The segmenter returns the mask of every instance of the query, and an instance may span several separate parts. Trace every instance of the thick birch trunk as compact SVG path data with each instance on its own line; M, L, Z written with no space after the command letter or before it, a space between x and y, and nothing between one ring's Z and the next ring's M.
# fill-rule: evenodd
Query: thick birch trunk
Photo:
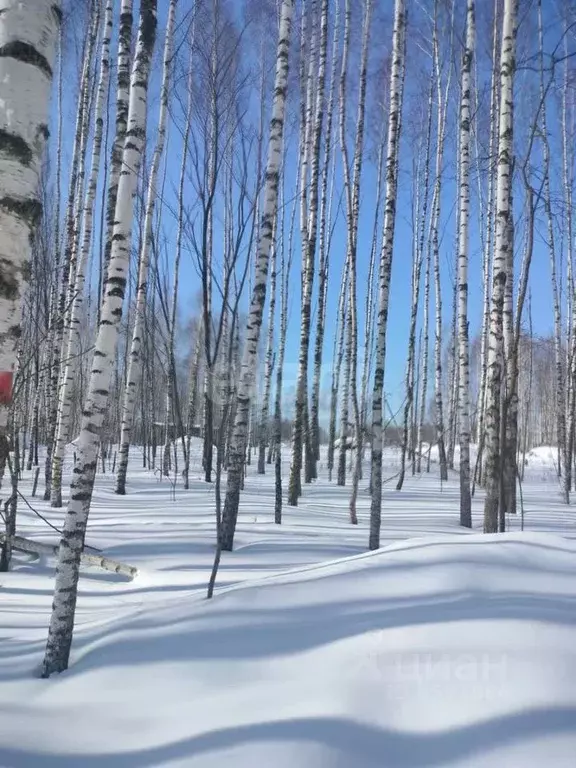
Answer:
M141 0L138 38L131 80L129 117L116 207L113 243L100 324L95 345L94 358L77 447L77 455L71 492L60 548L52 613L42 673L45 677L67 669L73 633L80 561L94 484L100 436L108 403L117 346L119 328L129 266L134 202L138 175L143 151L148 79L156 31L156 0Z
M390 103L386 163L386 189L382 247L380 259L376 356L373 393L372 414L371 487L372 488L369 543L370 550L378 549L380 542L382 491L383 410L384 394L384 382L389 293L393 251L398 179L398 155L403 90L405 19L405 0L395 0L390 89Z
M0 176L1 180L0 207L0 451L6 460L8 449L8 421L12 398L12 389L23 308L23 298L28 286L28 274L34 232L42 214L39 187L42 158L48 134L49 97L59 28L61 21L60 3L53 0L39 0L35 3L18 3L11 0L0 0L0 82L3 88L0 103ZM9 548L12 531L7 529ZM8 568L9 557L4 556Z
M500 101L497 186L496 191L496 234L493 273L486 401L485 453L484 464L486 495L484 513L484 530L489 533L498 532L498 514L501 478L501 456L500 431L504 352L503 343L503 314L506 282L514 277L510 273L511 260L509 256L511 227L510 191L513 156L513 84L515 64L515 47L517 0L505 0L504 4L500 78Z
M246 329L246 337L238 386L236 415L230 450L230 465L228 470L227 487L221 529L221 540L222 550L232 551L239 504L247 439L249 415L257 368L257 353L265 301L270 251L277 209L288 77L289 57L289 44L294 0L283 0L281 9L272 119L270 126L267 167L265 178L263 211L257 247L255 274L250 308Z

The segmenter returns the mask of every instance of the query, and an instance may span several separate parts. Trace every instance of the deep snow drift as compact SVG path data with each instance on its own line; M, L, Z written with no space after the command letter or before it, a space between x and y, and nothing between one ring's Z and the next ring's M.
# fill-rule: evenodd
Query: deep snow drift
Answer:
M273 526L273 477L248 477L235 553L225 556L216 598L206 602L204 591L214 538L210 488L196 479L189 493L177 489L174 501L169 484L134 466L127 498L113 497L111 477L100 478L87 541L142 569L133 583L94 570L84 571L71 669L56 679L38 681L31 673L41 659L51 597L53 562L30 562L22 554L13 573L0 575L0 767L41 766L51 768L167 766L309 768L426 768L430 766L574 768L576 751L576 552L574 512L559 503L555 479L526 481L526 527L563 534L519 532L517 519L510 534L489 537L464 531L457 526L457 484L454 478L440 490L437 477L408 478L403 493L384 492L383 542L413 536L366 555L368 496L359 503L360 526L353 528L346 521L347 491L320 481L307 489L299 509L287 510L283 527ZM48 540L45 527L22 508L21 532ZM35 504L56 523L63 513ZM479 524L480 499L475 500L475 524Z

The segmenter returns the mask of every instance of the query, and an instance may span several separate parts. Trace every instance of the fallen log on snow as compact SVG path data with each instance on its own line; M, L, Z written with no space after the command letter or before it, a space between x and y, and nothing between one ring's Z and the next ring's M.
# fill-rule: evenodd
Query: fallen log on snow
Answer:
M84 551L81 554L81 563L85 566L93 566L101 568L109 572L116 573L132 579L138 574L138 568L114 561L100 554L91 554ZM59 547L58 546L35 541L19 536L12 537L12 545L13 549L21 551L40 555L57 556ZM6 534L0 533L0 544L4 539Z

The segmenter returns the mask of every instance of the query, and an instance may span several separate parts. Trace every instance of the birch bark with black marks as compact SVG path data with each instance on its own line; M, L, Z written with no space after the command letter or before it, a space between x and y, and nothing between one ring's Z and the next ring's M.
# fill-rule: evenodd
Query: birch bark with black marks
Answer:
M115 117L116 127L111 153L107 195L106 216L106 236L103 248L104 252L103 268L104 280L107 275L111 252L114 223L114 218L120 173L122 164L122 156L127 127L129 103L131 46L132 40L133 10L133 0L121 0L117 55L117 78L116 111Z
M433 71L430 76L426 128L426 145L424 167L424 184L422 209L419 213L419 243L420 259L424 259L424 250L426 246L426 264L424 282L423 321L422 319L423 333L421 370L421 387L416 440L416 472L421 473L421 466L423 442L423 430L426 416L428 385L429 328L430 290L431 262L431 251L430 242L425 243L429 200L433 109L434 95L434 76Z
M466 36L465 49L463 54L461 78L461 94L459 124L460 138L459 240L458 257L458 328L459 404L460 417L459 421L460 471L460 525L472 528L470 473L470 387L468 321L468 266L470 202L470 145L471 119L471 78L475 41L474 0L467 0Z
M561 108L562 136L562 152L563 184L567 251L566 255L567 269L567 300L566 317L568 326L567 333L567 380L566 385L567 421L566 456L563 484L565 502L569 505L572 486L572 466L576 428L576 301L574 295L574 278L573 257L574 253L573 230L573 217L574 151L573 147L574 101L568 108L568 95L570 87L570 76L568 38L568 26L569 22L567 13L564 23L565 44L564 49L565 58ZM569 136L569 111L573 134Z
M270 299L268 317L268 331L265 357L264 378L264 386L260 416L258 452L258 474L265 474L266 454L266 446L269 439L269 408L272 377L275 353L274 352L275 312L276 299L277 259L275 237L274 234L272 238L270 264L271 280Z
M231 551L233 547L248 436L248 423L257 368L257 353L265 301L270 251L275 218L277 213L287 91L289 62L289 46L293 9L293 0L282 0L281 6L274 93L268 148L268 156L263 194L263 210L257 245L255 272L250 308L246 328L246 336L236 398L236 414L230 449L230 460L221 531L222 550Z
M57 426L59 419L59 386L64 372L65 336L72 294L70 286L74 281L74 262L77 237L77 222L79 215L79 201L83 199L80 181L83 172L84 158L88 131L90 92L90 70L99 24L99 5L92 5L91 19L84 45L84 52L80 82L73 147L70 168L68 195L64 220L63 257L61 261L61 274L56 276L59 281L58 301L54 306L55 315L51 337L51 372L48 396L48 406L49 410L46 446L44 500L48 501L51 497L52 475L52 457ZM55 242L56 249L60 248L60 242Z
M349 262L350 342L350 381L351 399L354 421L355 449L355 460L352 475L352 487L349 505L350 523L357 524L356 502L361 471L362 449L360 408L357 387L358 325L357 296L357 264L358 228L360 209L360 198L364 137L367 74L372 6L372 0L365 0L364 5L359 83L359 90L354 151L351 175L350 170L345 129L345 72L340 91L341 100L340 139L343 161L344 181L347 212L347 257Z
M503 342L503 317L505 288L507 280L513 280L510 271L510 221L512 214L510 207L510 192L513 157L513 92L515 60L517 0L504 0L500 72L500 93L498 159L496 190L496 230L493 266L486 401L485 430L486 438L484 460L485 483L486 493L484 511L484 531L488 533L497 532L499 527L498 511L501 480L500 431L504 347Z
M341 371L344 354L344 345L346 329L346 313L345 308L347 304L348 286L348 275L349 263L347 258L343 267L334 338L332 361L333 359L332 373L330 407L327 464L329 481L332 481L336 443L337 414L338 396L340 388Z
M49 101L61 16L60 3L53 0L40 0L35 3L17 4L9 0L0 0L0 82L3 88L0 103L0 176L1 180L0 211L0 460L7 460L9 448L8 423L12 401L13 379L21 328L24 296L28 286L33 235L43 213L39 194L42 159L48 134ZM2 568L7 570L9 566L9 552L12 532L9 528L1 556Z
M279 344L278 359L276 365L276 371L273 440L274 448L275 496L275 508L274 512L275 524L281 524L282 520L282 405L283 375L288 319L288 305L292 255L293 226L295 222L296 196L294 196L293 214L291 218L291 226L287 249L284 234L284 217L282 217L280 254L281 305L280 310ZM284 191L282 186L281 191L281 204L280 209L284 210Z
M414 175L415 201L413 213L413 234L412 257L411 290L411 306L408 341L408 351L405 378L405 396L403 412L403 423L402 440L400 448L400 467L399 476L396 486L397 491L401 490L404 482L406 465L406 456L409 446L411 418L411 413L414 406L414 396L416 353L416 331L419 303L423 250L420 246L420 188L422 184L422 169L420 164L421 148L420 149ZM428 120L429 129L425 162L428 166L429 175L429 162L431 122L432 115L430 101ZM425 196L428 183L426 179L427 171L425 166L424 171L424 190ZM423 202L423 209L428 203ZM423 210L424 220L426 214Z
M99 174L103 136L105 99L107 94L110 66L110 47L113 28L113 0L106 0L103 24L100 67L94 111L94 134L90 172L82 214L82 220L77 225L78 233L82 232L79 252L76 262L74 289L70 314L67 343L65 340L64 370L59 393L58 419L56 427L52 465L51 507L62 507L62 469L67 444L70 437L70 432L74 392L79 364L81 326L83 319L85 282L92 242L94 212Z
M150 253L152 246L154 215L160 166L164 152L172 60L173 35L177 0L171 0L168 15L165 37L160 104L155 146L149 173L147 194L138 271L136 299L130 349L130 353L122 402L122 420L120 437L118 466L115 492L120 495L125 495L129 454L138 390L142 368L142 344L144 332L144 318L148 288Z
M350 422L349 418L352 339L352 335L350 315L350 276L349 259L348 264L348 280L346 302L346 306L342 320L344 339L344 355L343 359L344 365L342 388L340 394L340 423L337 474L337 485L346 486L346 467L347 451L352 449L352 442L349 438L349 430Z
M186 442L186 453L184 461L184 469L183 473L184 481L184 489L189 489L190 453L191 436L192 430L196 425L199 372L200 357L202 346L202 327L201 322L199 319L196 330L196 338L195 342L190 375L187 415Z
M340 0L335 0L334 24L331 53L331 69L329 91L326 110L326 122L324 152L324 160L322 168L320 202L319 229L318 307L317 311L310 416L311 449L316 463L320 460L320 429L319 424L320 392L326 313L326 303L329 277L331 244L333 231L332 218L336 162L336 155L334 148L333 124L340 25Z
M300 217L302 248L302 294L299 360L292 442L292 458L288 494L288 505L296 506L302 491L301 484L302 456L305 451L305 480L309 483L316 472L314 453L311 443L310 424L307 412L308 406L308 364L310 341L312 291L315 271L319 192L321 143L325 109L324 96L326 69L328 30L328 0L320 0L319 43L316 43L316 28L317 2L313 0L310 7L311 39L305 97L305 111L301 123L303 160L300 171L301 186L300 193L301 198ZM313 71L318 58L317 72Z
M41 671L44 677L67 670L73 634L80 562L94 484L100 436L109 399L129 264L135 195L144 142L148 80L156 33L156 0L141 0L138 37L131 79L128 126L124 148L117 200L112 250L86 401L83 412L81 429L76 444L77 453L70 496L60 545L53 604L45 656Z
M490 96L489 133L489 165L483 257L483 307L481 339L480 379L477 408L477 436L478 450L475 471L474 483L483 484L483 450L485 438L484 430L488 359L488 349L491 299L490 292L490 277L494 244L495 219L494 215L495 173L496 165L494 161L498 138L498 101L499 93L498 70L498 52L499 36L497 20L498 14L499 0L494 0L494 17L492 41L492 66Z
M376 351L372 408L371 497L369 546L371 550L379 548L380 542L382 491L383 416L386 343L390 282L393 252L398 178L400 128L403 96L403 82L405 47L404 43L406 14L404 0L395 0L392 51L392 62L390 80L390 103L386 159L386 188L382 244L379 269L378 313Z
M385 108L382 112L383 123L379 143L376 173L377 180L376 186L374 216L368 275L367 288L365 300L365 319L363 361L361 383L360 406L360 443L357 449L361 453L363 460L365 436L367 429L367 418L368 386L372 363L372 354L374 347L375 325L375 292L376 260L378 245L378 232L382 200L385 139Z
M544 165L544 182L543 199L547 230L546 231L549 256L553 311L554 315L555 396L556 424L559 459L557 471L559 476L565 475L567 471L566 424L563 359L562 324L560 305L560 299L556 265L557 249L554 228L554 215L552 210L551 169L551 157L547 123L544 76L544 48L542 12L542 1L538 0L539 51L540 67L540 96L542 104L541 115L541 129Z
M439 231L440 221L444 147L446 134L446 124L449 90L451 78L451 67L446 81L445 92L442 92L442 74L440 62L437 24L435 20L433 36L433 55L436 74L437 96L437 144L435 178L432 212L431 239L432 243L435 296L435 343L434 347L435 369L435 401L436 437L438 449L440 475L441 481L447 481L448 477L444 425L442 383L442 305L440 255L440 235Z

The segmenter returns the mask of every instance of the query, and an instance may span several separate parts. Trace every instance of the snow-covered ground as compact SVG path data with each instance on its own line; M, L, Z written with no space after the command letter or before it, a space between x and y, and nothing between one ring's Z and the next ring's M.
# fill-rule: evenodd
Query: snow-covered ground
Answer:
M313 768L424 768L432 765L501 768L574 768L576 761L576 513L561 503L553 452L540 449L529 456L523 488L524 533L520 514L509 520L510 534L489 537L459 528L457 474L441 487L435 465L430 475L407 476L403 491L395 492L397 456L390 450L386 458L381 552L367 554L369 497L364 489L358 503L359 526L348 524L348 490L329 484L322 466L319 481L306 488L299 508L285 508L283 526L273 524L273 473L258 477L252 465L246 482L234 552L223 557L216 595L210 603L203 598L214 549L214 491L202 481L196 462L189 492L144 470L134 450L127 497L114 496L112 475L99 475L86 543L141 569L134 582L95 569L83 570L71 669L59 677L40 681L33 674L42 657L51 600L54 562L17 555L14 571L0 576L0 767L66 768L163 766ZM55 534L21 501L19 533L46 541L55 540ZM35 498L31 504L58 527L63 514ZM480 531L482 498L474 499L474 525ZM25 475L21 490L29 498L31 479Z

